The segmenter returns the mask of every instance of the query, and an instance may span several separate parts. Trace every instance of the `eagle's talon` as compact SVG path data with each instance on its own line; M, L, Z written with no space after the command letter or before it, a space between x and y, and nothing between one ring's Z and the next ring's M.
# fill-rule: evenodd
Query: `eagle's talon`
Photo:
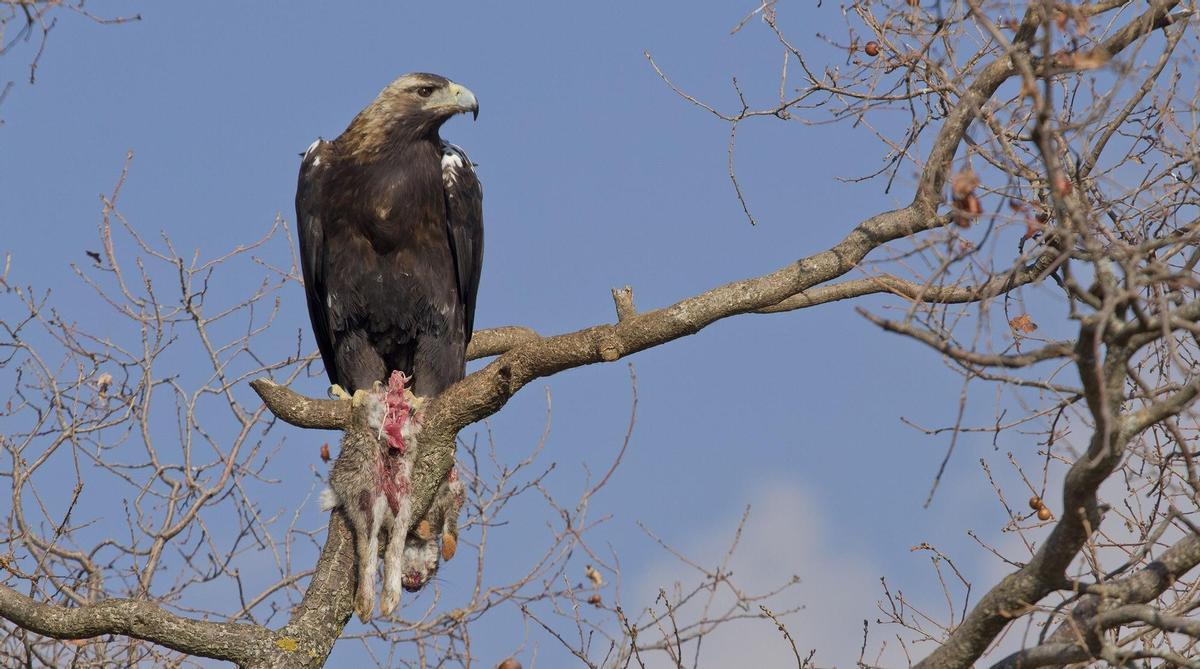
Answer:
M356 408L362 405L369 398L370 394L367 390L357 389L350 398L352 407Z
M424 421L424 410L429 398L422 396L417 396L410 391L406 391L406 400L410 408L412 416L416 426L420 427Z
M352 396L339 384L336 383L329 386L327 393L330 399L339 400L351 400Z

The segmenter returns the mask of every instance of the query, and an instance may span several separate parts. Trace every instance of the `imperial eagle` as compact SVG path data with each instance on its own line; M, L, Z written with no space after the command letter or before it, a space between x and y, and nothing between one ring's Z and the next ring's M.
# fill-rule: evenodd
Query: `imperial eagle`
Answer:
M439 128L454 115L468 112L478 116L478 104L472 91L443 77L415 72L392 81L333 141L316 140L303 155L296 197L301 262L310 318L333 393L367 390L396 370L412 377L413 391L418 396L433 396L464 376L465 349L471 337L483 250L482 191L471 162L461 148L440 139Z

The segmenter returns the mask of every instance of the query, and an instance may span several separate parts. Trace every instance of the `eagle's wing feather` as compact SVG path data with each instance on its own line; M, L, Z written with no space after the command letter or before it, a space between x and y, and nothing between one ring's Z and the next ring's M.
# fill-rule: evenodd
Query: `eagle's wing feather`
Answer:
M441 162L446 202L448 233L457 273L457 283L465 320L466 343L469 343L473 329L476 298L482 265L483 243L482 204L482 189L471 162L467 155L461 148L443 141Z
M329 161L330 142L318 139L305 151L300 170L295 204L296 208L301 264L309 312L316 340L331 384L338 378L335 363L333 334L330 326L328 296L324 273L325 259L325 239L323 227L323 184Z

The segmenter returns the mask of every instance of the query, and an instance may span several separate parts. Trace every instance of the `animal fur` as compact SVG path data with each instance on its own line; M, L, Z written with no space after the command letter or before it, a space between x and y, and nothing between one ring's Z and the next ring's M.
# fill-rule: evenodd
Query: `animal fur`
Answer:
M417 591L426 585L437 573L441 560L450 561L456 552L458 537L458 517L465 499L465 488L454 467L439 487L430 508L412 533L407 537L405 546L403 587L409 591ZM439 537L441 542L439 550Z
M361 620L368 621L374 608L375 582L381 533L387 542L384 551L384 579L380 610L383 615L389 614L400 601L402 584L405 539L412 519L411 476L416 453L416 437L420 428L420 417L414 409L419 403L406 386L408 378L399 372L393 372L386 389L380 386L359 395L359 409L364 420L354 422L345 431L340 454L333 467L328 488L321 494L322 509L341 508L349 521L355 540L358 575L355 609Z
M393 372L386 387L377 384L371 391L358 394L357 409L362 420L354 420L344 433L341 452L333 467L328 488L321 494L321 507L325 510L341 507L350 523L355 540L358 583L355 598L355 612L366 623L373 612L380 541L386 542L383 553L383 586L380 608L382 616L391 613L400 601L401 590L418 591L434 577L441 561L452 559L457 546L458 518L465 496L465 489L454 468L440 485L430 508L413 533L407 531L413 519L411 477L418 446L421 401L406 387L410 379L399 372Z

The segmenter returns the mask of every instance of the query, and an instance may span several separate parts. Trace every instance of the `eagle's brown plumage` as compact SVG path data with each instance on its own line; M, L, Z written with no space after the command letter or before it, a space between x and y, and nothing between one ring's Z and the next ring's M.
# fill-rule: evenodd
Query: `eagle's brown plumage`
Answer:
M435 74L408 74L389 84L334 141L317 140L304 155L296 197L301 256L311 321L330 381L351 392L384 380L393 369L412 376L416 395L435 395L463 376L466 346L472 331L483 244L481 188L470 161L462 150L440 139L439 127L454 114L479 111L474 95L463 87Z

